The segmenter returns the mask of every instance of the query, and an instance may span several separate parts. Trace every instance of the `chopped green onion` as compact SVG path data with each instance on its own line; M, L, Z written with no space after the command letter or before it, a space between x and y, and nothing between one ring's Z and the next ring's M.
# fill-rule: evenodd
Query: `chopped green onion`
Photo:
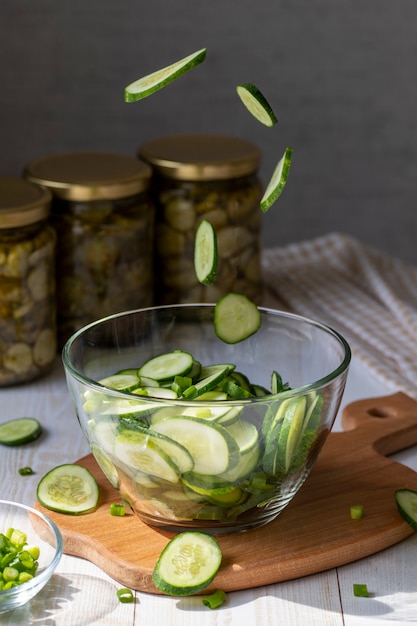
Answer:
M27 543L27 535L23 532L14 528L8 528L4 534L0 533L0 590L6 590L18 585L20 585L32 579L36 573L38 566L38 560L40 551L38 546L29 546Z
M353 520L358 520L362 519L363 515L363 506L361 505L352 505L350 508L350 518Z
M208 607L213 610L218 608L223 605L226 599L226 594L223 590L218 590L213 593L207 596L203 597L202 601L204 605Z
M359 597L369 597L369 594L368 589L366 584L353 584L353 590L354 596Z
M134 598L133 594L131 590L127 588L120 588L117 592L117 596L120 602L123 603L130 603L134 602Z
M23 476L27 475L31 475L35 473L34 472L32 468L27 466L19 469L19 474Z
M110 514L113 516L119 516L121 517L125 515L125 510L126 508L124 504L116 503L112 503L110 506Z

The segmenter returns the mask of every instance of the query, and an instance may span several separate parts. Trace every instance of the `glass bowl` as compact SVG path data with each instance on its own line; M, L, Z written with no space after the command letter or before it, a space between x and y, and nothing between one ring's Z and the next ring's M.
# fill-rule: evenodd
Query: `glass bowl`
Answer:
M240 343L228 344L216 337L213 320L214 304L186 304L157 307L120 313L85 326L70 338L62 352L68 385L79 421L98 464L121 496L145 523L176 532L194 528L215 534L248 530L272 521L292 499L308 476L331 429L343 395L351 356L349 346L342 336L323 324L289 313L261 308L262 324L255 334ZM250 397L245 397L233 386L235 399L213 399L213 393L196 399L154 398L108 388L103 379L122 371L136 374L139 367L150 358L175 350L187 351L200 365L232 364L227 380L243 386L249 381ZM279 390L281 376L284 389Z
M28 546L39 546L38 566L35 575L30 580L7 589L0 590L0 614L23 605L33 598L48 582L55 570L62 556L63 550L63 543L61 533L55 524L44 514L26 505L0 499L0 534L7 536L8 529L14 529L26 534Z

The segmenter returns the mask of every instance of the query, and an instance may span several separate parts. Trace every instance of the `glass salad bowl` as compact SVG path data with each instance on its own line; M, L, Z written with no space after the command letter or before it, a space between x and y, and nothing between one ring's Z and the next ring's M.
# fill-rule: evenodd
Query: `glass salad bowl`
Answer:
M9 611L25 604L43 589L50 579L62 557L63 549L63 543L61 533L55 524L41 512L26 505L5 500L0 500L0 558L1 566L0 583L0 614Z
M341 335L321 323L281 311L261 308L261 325L258 331L243 341L231 344L219 339L214 326L214 304L183 304L124 312L92 323L76 332L63 348L63 359L68 385L79 421L97 462L108 479L144 523L175 532L193 528L216 534L252 529L272 521L292 499L307 478L331 429L343 395L351 356L349 346Z

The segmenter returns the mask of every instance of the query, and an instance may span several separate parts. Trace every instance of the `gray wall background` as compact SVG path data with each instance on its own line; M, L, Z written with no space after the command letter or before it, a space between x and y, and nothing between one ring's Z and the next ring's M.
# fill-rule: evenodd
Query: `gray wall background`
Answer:
M286 144L295 148L289 181L283 194L264 219L264 244L271 247L340 230L406 260L417 264L417 0L146 0L1 0L0 5L0 174L19 175L28 160L56 152L88 149L111 150L134 155L140 143L160 135L187 132L212 132L240 136L256 142L263 151L261 178L266 182ZM162 91L138 103L124 104L123 89L129 82L203 47L208 47L206 62ZM244 108L235 94L236 84L251 81L264 91L277 113L280 124L272 129L261 126Z

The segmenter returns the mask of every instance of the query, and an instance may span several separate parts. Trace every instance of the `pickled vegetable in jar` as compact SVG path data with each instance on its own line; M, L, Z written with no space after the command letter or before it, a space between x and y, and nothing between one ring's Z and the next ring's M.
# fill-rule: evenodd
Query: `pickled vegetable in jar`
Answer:
M213 135L181 135L158 138L145 144L139 149L138 156L152 166L154 173L152 186L156 207L155 244L155 297L157 304L196 302L215 302L224 294L232 291L244 294L256 302L260 301L262 293L261 268L261 213L259 205L262 194L261 185L257 175L261 155L259 149L250 142L238 138ZM216 229L219 260L217 277L213 285L206 286L198 283L194 269L194 241L196 230L202 220L208 220Z
M11 177L0 177L0 386L8 386L29 381L42 375L51 369L57 353L54 261L56 234L47 221L51 203L51 195L48 191L22 179Z
M25 168L25 177L49 189L53 195L51 222L58 235L57 274L57 311L59 344L61 348L71 334L89 322L121 311L153 305L153 244L154 208L148 192L152 172L150 167L131 156L96 152L81 152L56 155L34 161Z

